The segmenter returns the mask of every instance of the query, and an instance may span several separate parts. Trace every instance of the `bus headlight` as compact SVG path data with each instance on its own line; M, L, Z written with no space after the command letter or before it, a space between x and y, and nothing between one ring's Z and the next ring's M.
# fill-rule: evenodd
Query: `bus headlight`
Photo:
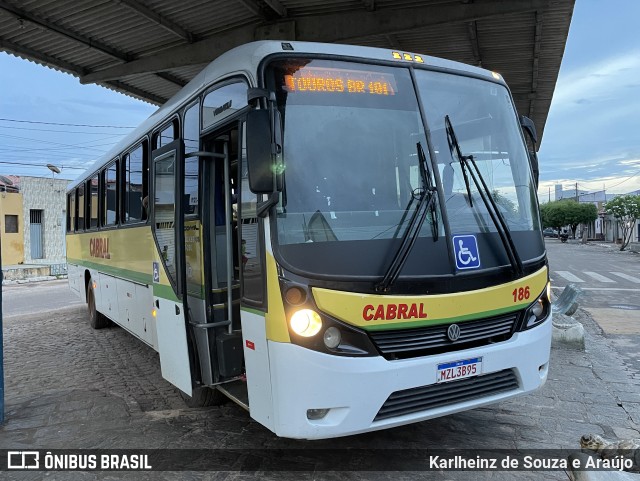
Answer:
M530 329L540 324L549 318L551 306L548 294L549 289L546 287L542 294L534 303L532 303L525 313L525 321L522 330Z
M319 314L310 309L302 309L297 311L291 316L290 323L292 330L297 334L304 337L311 337L316 335L322 328L322 321Z
M537 317L537 318L541 317L544 312L544 305L542 299L539 298L531 307L531 313Z

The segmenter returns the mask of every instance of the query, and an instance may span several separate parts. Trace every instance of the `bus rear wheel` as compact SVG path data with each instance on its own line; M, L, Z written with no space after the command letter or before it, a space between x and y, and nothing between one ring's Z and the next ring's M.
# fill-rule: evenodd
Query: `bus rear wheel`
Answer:
M90 278L87 288L87 300L89 319L90 324L93 329L101 329L109 326L111 322L107 317L97 311L93 283Z
M214 406L218 406L224 404L228 398L218 390L214 388L204 387L197 387L192 389L192 396L189 396L181 391L179 391L186 405L191 408Z

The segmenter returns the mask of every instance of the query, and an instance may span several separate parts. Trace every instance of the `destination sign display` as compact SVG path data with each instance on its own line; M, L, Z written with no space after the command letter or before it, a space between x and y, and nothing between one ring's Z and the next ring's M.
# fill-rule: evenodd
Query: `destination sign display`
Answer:
M342 93L360 95L369 95L390 96L398 93L394 75L380 72L345 69L310 67L304 67L292 74L284 75L284 89L290 93Z

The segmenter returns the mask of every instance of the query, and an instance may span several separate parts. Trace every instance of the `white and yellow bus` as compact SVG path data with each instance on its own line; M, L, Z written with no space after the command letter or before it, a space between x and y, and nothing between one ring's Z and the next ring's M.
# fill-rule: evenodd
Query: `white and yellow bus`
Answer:
M526 144L536 140L532 121L517 115L510 92L499 74L455 62L400 51L340 45L269 41L246 44L220 56L69 188L67 249L70 287L87 302L91 327L102 328L115 322L158 352L163 377L178 388L191 405L215 404L229 397L249 410L251 417L280 436L312 439L342 436L412 423L504 400L540 388L547 378L551 333L548 272L536 198L537 160Z

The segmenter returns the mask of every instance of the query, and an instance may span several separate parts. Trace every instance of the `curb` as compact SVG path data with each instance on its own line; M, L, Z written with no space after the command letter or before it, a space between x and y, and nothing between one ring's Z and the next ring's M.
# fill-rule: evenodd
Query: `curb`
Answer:
M14 285L32 283L38 282L58 280L67 279L68 276L65 273L64 275L52 276L40 276L17 280L3 280L1 285Z

